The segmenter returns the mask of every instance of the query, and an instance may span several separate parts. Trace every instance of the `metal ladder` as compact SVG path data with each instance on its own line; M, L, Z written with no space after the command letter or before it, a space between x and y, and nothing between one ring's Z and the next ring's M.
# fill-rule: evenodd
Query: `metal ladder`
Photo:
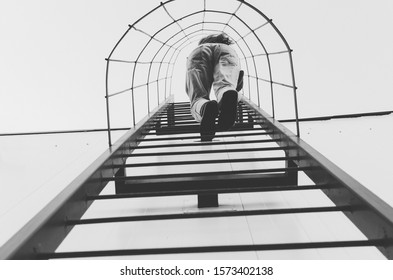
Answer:
M0 249L0 259L38 259L102 257L190 253L228 252L349 247L377 247L387 259L393 259L393 209L299 138L253 103L245 98L238 106L238 119L234 127L228 132L217 132L216 137L217 141L207 142L199 142L199 126L191 119L187 103L174 103L172 98L168 98L148 116L131 129L101 156L10 240ZM356 240L262 244L240 244L204 246L185 246L149 248L99 249L99 243L94 251L82 251L62 252L56 250L74 228L82 225L104 223L109 227L114 223L203 218L220 218L225 219L238 216L319 213L324 212L342 212L368 239ZM198 196L198 207L204 210L190 213L176 213L152 215L143 215L86 219L82 217L89 207L99 200L114 200L122 198L159 197L176 196ZM219 198L221 194L234 193L301 191L303 190L322 190L336 206L309 207L231 211L220 211ZM248 169L222 171L181 173L133 176L127 175L126 169L150 166L177 166L227 163L270 162L282 161L286 166L278 168ZM280 151L284 155L276 157L192 160L193 155L254 152L259 151ZM298 185L298 172L303 172L315 183L308 185ZM115 182L116 193L111 194L101 194L108 182ZM164 156L187 156L188 160L167 161ZM184 148L184 151L150 152L161 148ZM136 158L147 157L156 157L157 161L148 160L138 163L132 162ZM254 140L222 140L239 136L243 139L252 136ZM249 147L234 148L230 146L249 143ZM192 150L195 146L204 146L208 149ZM154 144L158 141L169 141L169 144ZM178 141L187 140L184 144ZM255 136L262 138L256 140Z
M188 9L189 1L166 0L129 26L113 48L106 60L106 100L109 148L0 248L0 259L38 259L137 256L189 253L261 251L306 249L319 248L376 247L387 259L393 259L393 209L388 205L302 140L300 134L292 50L283 35L270 18L245 0L228 1L228 5L214 8L208 0L199 1L199 7ZM61 245L69 239L74 229L87 224L105 224L108 228L114 223L146 222L150 221L242 217L254 216L317 213L321 215L327 212L342 212L363 234L366 238L349 240L343 238L338 241L259 243L200 246L183 246L147 248L100 249L100 243L91 251L60 251ZM244 98L238 109L238 120L233 129L227 132L217 132L215 141L203 143L196 141L200 138L198 125L191 119L187 103L174 103L172 85L175 64L183 49L199 40L201 35L226 31L230 34L238 50L245 72ZM165 198L170 196L197 196L197 211L186 213L166 213L162 214L88 218L84 217L96 202L147 197L160 197ZM333 204L329 206L295 207L228 211L228 209L221 210L220 196L228 194L279 192L299 192L308 190L321 190ZM199 172L189 172L165 174L131 174L134 169L148 167L181 166L224 164L243 164L248 163L267 163L268 168L245 168ZM109 98L126 94L131 94L131 104L124 102L124 110L116 107L114 111L122 114L131 113L133 127L112 145L111 134L115 129L111 128ZM277 88L288 90L294 101L286 100L286 104L294 104L297 134L293 133L275 119ZM261 152L277 152L278 156L207 158L224 153L236 155ZM307 176L312 184L299 184L299 174ZM130 73L117 65L130 65L132 78L129 86ZM115 184L114 193L107 193L107 186ZM183 10L185 4L187 8L183 15L173 12ZM130 54L136 41L139 49ZM153 23L143 24L148 18L154 18ZM270 116L265 110L269 106L267 100L271 103ZM173 161L167 161L168 156L180 158ZM194 156L207 156L196 160ZM273 70L280 69L279 76ZM165 152L158 149L170 149ZM146 117L138 121L146 113Z

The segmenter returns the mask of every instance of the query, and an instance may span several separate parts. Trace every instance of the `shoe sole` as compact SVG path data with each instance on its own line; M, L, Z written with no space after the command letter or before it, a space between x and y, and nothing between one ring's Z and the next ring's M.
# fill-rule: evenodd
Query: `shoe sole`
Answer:
M224 93L222 98L221 101L221 108L219 117L218 122L219 128L222 130L227 130L231 128L234 124L236 119L237 113L238 94L235 90L231 90Z
M216 127L215 126L215 122L218 115L218 106L216 102L209 101L206 105L206 106L200 126L201 141L210 141L214 138L215 134Z

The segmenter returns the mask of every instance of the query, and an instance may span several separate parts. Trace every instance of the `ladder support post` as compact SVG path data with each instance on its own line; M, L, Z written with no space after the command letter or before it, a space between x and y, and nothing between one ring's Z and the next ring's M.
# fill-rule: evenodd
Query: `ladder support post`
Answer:
M288 170L286 172L288 183L289 184L297 185L298 183L298 170ZM292 160L287 160L286 163L286 168L296 168L298 167L296 163ZM289 156L287 152L286 155L287 156Z
M214 207L218 207L219 206L218 199L218 193L210 193L206 194L198 194L198 208Z
M116 193L119 192L125 188L126 184L125 180L115 180L115 185ZM121 167L115 174L115 178L118 177L124 177L126 176L125 167Z
M168 126L171 126L169 127L175 126L175 115L174 104L171 104L168 109L167 112L167 122Z
M251 114L249 113L247 114L248 122L251 126L251 128L254 128L254 120Z

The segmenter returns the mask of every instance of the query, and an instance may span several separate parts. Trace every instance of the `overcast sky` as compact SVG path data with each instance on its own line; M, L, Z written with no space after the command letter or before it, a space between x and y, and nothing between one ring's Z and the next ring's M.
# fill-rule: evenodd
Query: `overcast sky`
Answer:
M64 1L34 0L0 1L0 32L1 36L0 91L1 96L0 115L0 133L13 132L105 127L105 59L114 45L130 24L154 7L159 6L159 1L116 0L78 0ZM393 23L393 2L389 0L367 1L363 0L325 1L299 0L294 1L248 0L271 18L287 39L294 52L295 73L298 87L300 115L305 116L350 113L384 110L393 110L393 78L393 39L390 34Z

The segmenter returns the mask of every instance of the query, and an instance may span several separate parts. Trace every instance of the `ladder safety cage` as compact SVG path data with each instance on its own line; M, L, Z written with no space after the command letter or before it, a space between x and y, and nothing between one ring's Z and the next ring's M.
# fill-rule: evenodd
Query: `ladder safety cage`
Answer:
M183 0L171 0L162 3L130 25L123 35L115 45L106 60L106 98L108 137L109 146L112 144L111 135L110 99L121 94L131 94L132 123L134 127L138 119L135 106L135 89L144 88L147 107L143 109L143 115L151 113L151 87L156 83L156 93L157 105L167 97L171 91L174 66L182 50L191 44L195 44L202 36L212 33L226 32L235 43L241 59L244 63L247 88L248 93L244 92L250 100L255 101L258 105L269 106L272 116L276 116L274 86L288 87L293 90L293 117L296 121L296 132L299 137L300 133L298 118L297 97L292 55L292 51L284 37L275 25L273 21L251 4L241 0L235 0L239 4L234 10L226 11L224 6L221 10L210 9L206 0L200 1L200 9L189 13L178 18L174 18L171 11L176 8L175 3ZM133 64L132 70L129 77L131 82L129 87L110 93L110 70L113 63ZM140 49L134 51L135 55L134 59L124 58L113 58L117 53L118 48L124 44L125 38L135 35L135 33L139 33L149 38L145 45L141 44ZM274 80L272 68L271 55L284 55L288 56L287 72L291 73L290 80L285 82ZM170 22L166 24L158 23L155 32L151 34L137 27L148 17L153 17L159 10L164 10ZM261 29L270 27L281 41L282 49L269 51L265 45L264 41L270 38L261 39L257 33ZM253 27L237 14L243 10L251 10L263 23ZM161 45L151 57L151 61L140 61L141 56L146 55L146 50L154 41ZM145 73L146 81L138 84L135 78L135 73L140 71L136 66L148 63L149 66ZM269 84L270 106L262 97L260 82ZM204 19L210 15L223 15L228 18L227 22L222 22ZM157 38L167 29L171 28L177 26L177 31L168 35L165 41ZM240 33L237 29L239 25L246 30L245 34ZM256 61L256 57L263 57L265 61L261 64ZM251 84L256 91L256 96L251 96ZM182 21L196 21L184 27ZM258 75L259 71L265 73L269 76L263 77ZM254 44L247 42L251 37L255 40ZM157 70L152 69L154 64L160 65ZM159 85L159 81L165 81L164 85ZM281 64L275 67L281 69ZM200 22L200 15L204 16ZM240 44L244 44L245 50Z
M295 81L291 49L283 36L271 20L255 7L243 0L232 0L237 4L232 11L209 9L209 0L200 0L201 8L177 19L173 12L175 5L184 0L170 0L162 3L132 24L115 45L106 60L106 99L109 148L8 241L0 249L0 259L34 259L83 258L194 253L285 250L363 247L375 247L388 259L393 259L393 209L388 205L306 143L300 138ZM217 244L202 246L163 246L155 248L99 248L99 243L96 250L61 250L61 245L78 226L97 224L110 226L114 223L127 223L148 221L175 220L314 213L343 213L363 235L365 239L346 239L297 242L234 244ZM175 102L172 90L174 67L182 50L207 34L224 31L228 33L235 42L245 63L245 84L242 101L238 103L236 124L228 131L217 131L214 142L196 142L199 138L199 126L190 115L189 102ZM180 213L168 213L85 218L86 211L100 201L113 201L124 199L171 197L197 196L198 209L203 207L203 211ZM220 210L219 195L232 194L278 192L302 192L311 190L319 191L332 201L332 205L231 210ZM132 111L132 127L113 144L111 137L112 126L110 116L110 99L125 94L131 94L131 105L127 109ZM230 164L269 163L269 167L241 168L234 170L210 170L206 172L173 172L169 174L139 174L127 171L139 168L154 167ZM296 123L296 133L292 132L278 121L275 101L276 87L288 88L293 92L294 116L283 121ZM148 37L146 44L141 43L141 49L135 52L135 57L115 57L118 49L126 37L136 33ZM117 64L131 65L132 71L126 75L131 83L127 88L111 91L110 69ZM275 80L271 56L287 56L291 82ZM158 25L153 33L141 29L139 25L145 18L153 16L158 10L166 14L170 22ZM266 38L258 37L258 31L270 27L280 39L284 50L267 49ZM255 27L248 23L244 17L239 16L245 9L260 16L260 23ZM223 153L239 155L246 153L255 153L254 157L236 156L225 158L191 158L200 155L219 155ZM150 62L143 57L150 44L159 44ZM262 83L267 83L272 101L268 104L263 100ZM146 107L140 108L136 94L137 89L146 94L143 98ZM174 27L178 29L166 39L159 37L162 31ZM210 14L220 14L228 19L223 22L216 22L209 19ZM299 185L299 173L304 173L312 183ZM136 80L135 74L144 68L145 83ZM114 193L102 193L109 184L114 184ZM259 152L278 153L271 156L257 156ZM252 37L258 43L256 47L247 41ZM182 25L185 20L195 20L189 25ZM264 58L264 64L260 65L258 58ZM139 120L142 110L145 116ZM266 78L259 73L268 73ZM281 163L277 168L273 163ZM141 157L148 160L138 161Z

